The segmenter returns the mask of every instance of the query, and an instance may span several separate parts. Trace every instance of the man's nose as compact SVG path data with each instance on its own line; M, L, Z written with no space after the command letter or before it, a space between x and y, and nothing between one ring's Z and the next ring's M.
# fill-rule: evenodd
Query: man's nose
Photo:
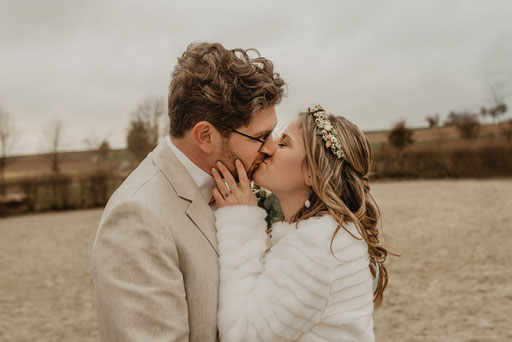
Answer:
M272 135L267 139L267 140L261 149L260 152L268 155L271 156L275 153L277 146Z

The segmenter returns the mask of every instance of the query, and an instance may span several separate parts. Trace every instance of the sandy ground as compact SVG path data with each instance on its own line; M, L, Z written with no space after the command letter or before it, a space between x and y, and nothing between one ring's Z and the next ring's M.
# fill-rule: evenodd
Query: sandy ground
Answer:
M389 241L403 256L389 259L390 282L383 307L374 313L377 341L512 341L512 268L510 262L512 255L512 180L460 181L421 181L377 183L373 186L374 194L381 207L385 233L391 237ZM89 273L89 257L101 210L82 211L14 217L0 220L0 341L94 341L98 339Z

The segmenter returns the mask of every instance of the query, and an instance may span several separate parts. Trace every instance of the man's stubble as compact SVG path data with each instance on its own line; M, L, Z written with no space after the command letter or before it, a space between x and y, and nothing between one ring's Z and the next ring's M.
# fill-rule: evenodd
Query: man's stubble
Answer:
M223 138L222 140L220 160L226 165L237 182L238 182L238 174L236 170L235 163L235 159L240 159L241 161L245 160L232 151L229 145L229 138ZM247 171L247 165L244 165L249 179L251 179L258 166L253 164L251 169Z

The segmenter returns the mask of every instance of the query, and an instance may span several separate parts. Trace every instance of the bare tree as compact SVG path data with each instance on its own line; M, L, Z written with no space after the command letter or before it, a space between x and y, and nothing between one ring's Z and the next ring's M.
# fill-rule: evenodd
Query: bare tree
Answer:
M62 150L63 138L64 133L62 121L56 120L46 127L43 132L45 138L47 150L51 161L51 168L53 173L57 175L60 174L61 155Z
M21 133L14 124L11 120L9 114L4 108L0 106L0 147L1 151L0 160L0 189L3 195L5 192L5 170L12 154L15 146L18 143Z
M148 97L143 100L132 114L133 118L129 125L127 140L128 149L135 157L138 161L142 161L151 150L155 148L163 132L162 127L165 127L163 123L165 118L166 108L164 99L156 97Z

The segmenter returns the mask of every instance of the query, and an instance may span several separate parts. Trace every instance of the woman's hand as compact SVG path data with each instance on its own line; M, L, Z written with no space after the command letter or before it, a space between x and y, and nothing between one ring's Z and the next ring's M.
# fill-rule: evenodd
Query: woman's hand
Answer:
M240 205L257 206L257 201L250 187L250 182L244 167L241 161L238 158L235 163L238 175L240 186L237 185L235 180L225 165L219 161L217 163L217 168L212 168L212 174L218 186L213 190L213 196L216 202L219 207Z

